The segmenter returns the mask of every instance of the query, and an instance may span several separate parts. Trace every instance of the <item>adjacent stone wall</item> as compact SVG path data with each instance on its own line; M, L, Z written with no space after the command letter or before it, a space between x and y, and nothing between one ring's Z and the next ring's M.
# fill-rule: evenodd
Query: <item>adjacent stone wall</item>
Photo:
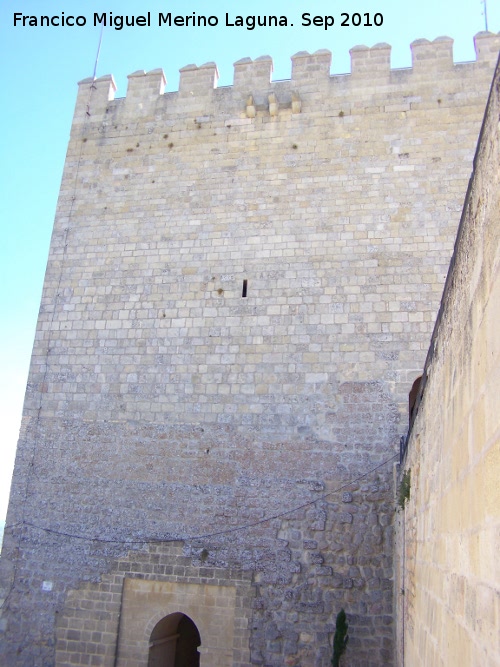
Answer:
M498 127L500 108L500 73L497 69L463 215L453 261L447 281L440 313L425 371L426 382L401 472L411 470L410 500L398 516L398 577L396 592L399 599L398 664L410 666L481 665L491 667L500 665L500 576L498 563L500 518L500 212L500 141Z
M131 74L126 98L115 99L113 77L81 81L56 217L29 380L1 567L5 601L2 651L7 665L32 665L66 665L79 665L99 654L68 648L69 636L55 635L55 617L71 618L70 609L85 609L87 587L104 594L115 565L140 550L153 575L157 556L183 568L184 559L219 570L221 585L233 586L241 573L251 573L253 601L245 606L251 665L328 666L336 614L344 606L350 622L349 666L393 665L392 463L400 436L406 429L408 391L423 364L449 260L499 41L498 35L482 34L476 37L477 62L453 65L451 39L413 43L413 69L389 70L389 45L353 49L353 74L330 77L330 52L295 54L291 81L271 82L271 58L237 61L233 87L218 88L215 64L182 68L179 93L163 93L165 78L161 70ZM105 643L108 659L122 642L110 617ZM182 544L182 557L170 551L171 542Z

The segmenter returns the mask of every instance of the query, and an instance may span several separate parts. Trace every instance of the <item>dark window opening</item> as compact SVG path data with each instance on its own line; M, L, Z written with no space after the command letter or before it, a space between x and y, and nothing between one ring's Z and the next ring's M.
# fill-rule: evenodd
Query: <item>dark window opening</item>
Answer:
M414 382L410 391L409 396L409 423L411 423L415 412L416 407L416 403L422 378L420 375Z
M248 283L247 279L244 279L243 281L242 296L243 298L247 297L247 291Z

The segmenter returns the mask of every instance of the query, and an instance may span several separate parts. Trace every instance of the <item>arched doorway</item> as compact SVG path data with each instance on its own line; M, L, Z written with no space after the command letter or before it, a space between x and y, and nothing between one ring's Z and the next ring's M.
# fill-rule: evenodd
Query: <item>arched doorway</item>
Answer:
M180 612L176 612L161 619L154 628L150 636L148 667L200 667L200 655L197 648L201 645L200 634L194 622L186 615Z

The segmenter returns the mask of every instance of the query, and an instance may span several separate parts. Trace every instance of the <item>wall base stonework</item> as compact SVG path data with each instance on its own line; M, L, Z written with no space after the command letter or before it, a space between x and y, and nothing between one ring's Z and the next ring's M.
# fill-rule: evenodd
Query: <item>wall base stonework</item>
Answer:
M189 616L195 623L201 635L201 665L208 667L229 667L235 664L250 666L249 645L251 608L254 595L250 573L232 572L204 565L192 566L192 559L182 556L181 546L158 549L153 547L149 552L140 551L116 563L113 573L103 577L101 581L69 592L63 613L59 614L56 635L56 666L61 667L97 664L103 667L147 667L151 632L160 620L171 613L180 612Z

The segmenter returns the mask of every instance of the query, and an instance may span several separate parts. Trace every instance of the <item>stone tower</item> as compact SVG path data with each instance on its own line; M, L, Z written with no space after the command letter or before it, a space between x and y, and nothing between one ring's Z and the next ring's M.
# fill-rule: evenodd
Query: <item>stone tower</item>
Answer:
M393 467L408 420L408 394L423 365L446 274L500 39L482 32L475 39L477 61L454 65L451 38L412 43L413 68L391 71L389 45L353 48L351 75L330 76L331 52L296 53L290 81L271 82L272 60L268 57L235 62L234 86L218 88L215 63L182 68L179 91L165 94L163 70L132 73L124 99L114 99L115 85L111 76L81 81L58 204L25 403L1 566L3 592L2 658L10 666L175 666L183 655L205 667L250 666L327 667L337 613L344 607L349 619L349 666L393 665Z

